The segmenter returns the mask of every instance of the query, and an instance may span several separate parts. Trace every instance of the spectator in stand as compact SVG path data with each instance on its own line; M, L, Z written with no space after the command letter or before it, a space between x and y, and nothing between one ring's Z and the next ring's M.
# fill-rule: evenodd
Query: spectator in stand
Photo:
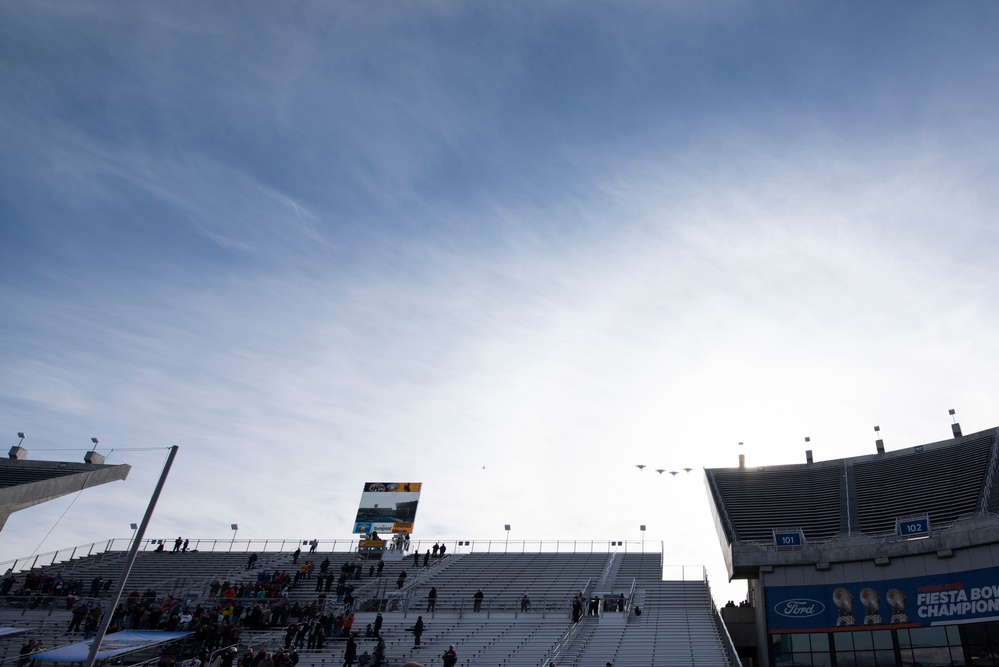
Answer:
M344 655L344 667L352 667L357 655L357 646L354 639L351 635L347 640Z
M16 578L11 569L8 569L7 573L5 574L3 582L2 587L0 587L0 595L7 595L13 587L16 582Z
M399 575L397 581L397 589L401 589L404 585L407 577L408 576L405 570L402 570Z
M422 616L418 616L417 620L413 627L414 643L414 648L420 647L421 643L421 637L424 631L425 625Z
M27 643L22 646L19 653L20 657L17 664L17 667L26 667L31 660L30 655L36 651L36 642L34 639L30 639Z
M595 616L599 615L599 596L593 596L589 601L587 613L587 616Z
M520 607L521 612L530 612L531 608L530 600L526 592L521 598Z
M103 611L100 605L96 605L87 616L84 622L84 641L89 641L97 630L103 614Z
M182 537L178 536L178 538L176 538L172 552L177 553L175 552L180 552L183 541Z
M251 553L248 558L247 565L247 570L251 570L258 559L257 553Z
M473 596L474 603L473 604L473 612L480 612L482 603L484 596L483 592L479 588Z
M450 644L449 648L442 654L443 667L455 667L458 659L454 644Z
M69 633L79 632L82 623L87 616L89 610L85 604L81 603L72 610L72 617L66 632Z
M299 546L293 553L292 556L292 560L293 564L297 564L298 563L298 559L301 553L301 550Z
M274 657L275 667L293 667L292 662L290 658L289 653L283 649L279 649L277 653L275 653Z
M428 594L427 609L427 613L435 611L436 602L437 596L437 591L436 587L432 587Z

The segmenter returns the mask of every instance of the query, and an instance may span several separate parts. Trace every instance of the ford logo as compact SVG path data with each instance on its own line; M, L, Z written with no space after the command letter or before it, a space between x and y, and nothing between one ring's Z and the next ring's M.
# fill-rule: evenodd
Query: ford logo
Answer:
M825 609L825 605L820 601L808 599L794 599L780 602L774 606L774 610L778 615L790 618L802 618L816 616L822 614Z

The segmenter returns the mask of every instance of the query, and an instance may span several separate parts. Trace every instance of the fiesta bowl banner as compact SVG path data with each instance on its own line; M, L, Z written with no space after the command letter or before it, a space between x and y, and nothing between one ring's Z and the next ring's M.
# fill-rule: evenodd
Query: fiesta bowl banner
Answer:
M902 627L917 627L999 619L999 567L941 575L827 585L779 587L765 587L765 594L768 630L772 632L854 629L858 626Z
M364 486L352 533L411 533L415 519L422 483L416 482L367 482Z

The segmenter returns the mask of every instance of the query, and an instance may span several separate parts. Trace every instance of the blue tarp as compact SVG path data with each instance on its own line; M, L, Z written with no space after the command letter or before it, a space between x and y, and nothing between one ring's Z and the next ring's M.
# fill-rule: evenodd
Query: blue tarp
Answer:
M105 636L97 656L97 660L105 660L112 657L133 652L156 645L177 640L192 633L186 632L139 631L122 631ZM34 660L57 662L84 662L89 654L92 640L40 652L32 656Z

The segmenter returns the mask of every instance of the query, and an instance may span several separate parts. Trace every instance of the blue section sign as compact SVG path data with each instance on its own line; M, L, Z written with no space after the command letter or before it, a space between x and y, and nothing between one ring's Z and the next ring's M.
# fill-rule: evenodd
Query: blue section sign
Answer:
M897 534L901 537L911 537L924 536L929 534L929 520L927 516L913 519L899 519L897 523Z
M774 537L775 545L779 547L799 547L803 545L803 538L800 530L794 531L778 531L774 530Z
M856 626L880 626L911 627L939 625L999 618L999 567L934 576L810 586L766 587L764 591L769 632L817 631Z

